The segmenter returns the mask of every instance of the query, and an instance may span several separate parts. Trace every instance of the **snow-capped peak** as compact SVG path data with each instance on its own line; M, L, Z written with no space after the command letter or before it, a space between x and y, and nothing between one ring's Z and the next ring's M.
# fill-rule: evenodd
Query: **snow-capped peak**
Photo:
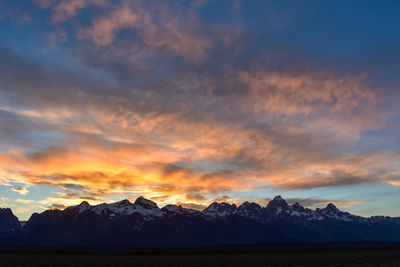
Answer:
M167 205L161 209L162 211L171 212L176 212L178 211L183 207L175 205L171 204L169 204Z
M267 210L273 213L271 214L278 215L284 211L288 211L290 208L286 201L279 195L278 195L270 201L266 207L266 211Z
M203 213L212 217L224 217L232 214L237 208L235 204L221 203L213 202L212 204L203 210Z
M163 215L161 211L155 202L149 200L144 198L145 197L138 197L133 205L134 207L134 211L143 215L148 219L150 219L154 217L159 217Z
M328 211L333 212L340 212L340 211L334 204L330 203L328 204L327 205L325 209Z
M268 206L272 205L287 206L288 206L287 202L279 195L275 197L268 203Z
M262 213L262 209L260 205L256 203L252 202L251 203L247 201L246 201L239 206L234 213L244 217L251 218L258 218Z
M158 209L158 207L156 203L150 200L144 198L144 197L141 196L137 198L134 204L136 206L140 206L149 209Z
M346 221L352 221L356 216L350 214L350 213L339 210L334 204L330 203L326 206L327 207L321 209L317 208L315 211L315 215L319 221L320 220L327 219L327 218L332 219Z
M91 210L97 214L101 215L99 214L107 215L107 214L112 217L124 215L130 215L134 213L134 209L133 205L129 200L125 199L124 200L113 203L107 204L105 203L94 206Z
M138 197L133 205L128 199L127 199L109 204L105 203L94 206L90 206L87 202L83 202L79 205L71 208L76 209L78 214L84 211L89 210L97 214L97 215L108 216L112 218L123 216L128 216L137 213L143 215L147 220L154 217L158 217L162 215L162 214L156 203L153 202L142 197Z
M200 212L195 210L184 208L180 205L174 205L170 204L168 205L167 205L161 209L164 215L167 214L177 214L184 215L201 214Z
M100 216L108 217L112 219L136 214L140 214L145 221L150 221L155 220L164 216L169 216L178 214L186 216L192 215L197 216L204 216L210 219L221 217L226 217L232 215L236 215L261 221L273 219L280 219L288 217L302 217L308 220L320 220L331 219L345 221L352 221L360 218L349 213L340 211L334 204L330 203L324 208L313 210L303 207L297 202L291 206L280 196L275 196L264 209L256 203L248 202L244 202L238 208L235 204L221 203L214 202L202 211L188 209L175 205L168 205L160 209L156 203L143 197L138 197L133 204L127 199L113 203L107 204L105 203L93 206L85 201L78 205L64 209L78 217L80 213L92 212Z
M71 206L65 209L66 210L72 211L76 213L77 214L79 214L90 209L91 207L91 205L86 201L81 202L79 205L73 206Z
M260 205L256 203L252 202L245 201L245 202L240 205L237 210L239 211L240 210L260 210L262 209Z
M127 199L123 199L125 200L122 200L118 202L117 202L113 204L117 204L119 206L130 206L133 204Z
M81 202L78 206L78 207L83 208L89 208L90 206L90 204L86 201Z
M294 216L300 217L301 216L305 216L307 217L312 216L313 211L309 209L305 208L297 202L296 203L291 206L290 205L290 210L289 215Z
M302 206L297 202L291 206L295 209L301 210L304 210L304 207Z

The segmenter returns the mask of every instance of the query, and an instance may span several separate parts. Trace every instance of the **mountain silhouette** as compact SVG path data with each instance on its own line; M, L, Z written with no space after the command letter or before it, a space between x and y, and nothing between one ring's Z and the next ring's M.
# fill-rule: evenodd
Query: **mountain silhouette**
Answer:
M41 213L34 213L23 227L10 209L0 209L0 239L12 237L19 242L43 246L125 246L140 247L191 246L204 246L285 242L308 243L376 241L380 242L400 242L400 218L376 216L366 218L341 211L334 205L330 203L324 208L314 210L305 208L298 203L290 205L281 197L277 196L269 202L265 208L256 203L245 202L239 206L232 204L215 202L201 211L194 210L175 205L168 205L160 209L157 204L140 196L133 204L128 200L107 204L91 205L85 201L76 206L70 206L63 210L47 210Z

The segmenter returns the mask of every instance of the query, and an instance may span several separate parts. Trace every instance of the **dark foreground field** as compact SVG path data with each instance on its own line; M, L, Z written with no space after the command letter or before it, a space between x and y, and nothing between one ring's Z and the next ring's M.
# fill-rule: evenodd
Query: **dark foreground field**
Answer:
M400 249L379 249L375 250L328 251L311 252L274 252L237 254L191 254L159 255L110 255L88 254L54 253L0 253L0 266L66 266L70 267L75 266L94 266L98 267L105 266L192 266L299 266L400 266Z

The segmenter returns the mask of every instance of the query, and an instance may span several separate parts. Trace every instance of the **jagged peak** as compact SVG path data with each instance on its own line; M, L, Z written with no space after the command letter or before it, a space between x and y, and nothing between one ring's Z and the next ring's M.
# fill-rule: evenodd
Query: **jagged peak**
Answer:
M283 198L279 195L275 197L268 203L268 204L265 209L272 213L276 216L282 213L287 213L290 209L291 208Z
M11 208L0 208L0 215L4 216L5 214L5 216L16 217L13 212Z
M252 218L256 218L261 215L262 211L262 207L258 204L253 202L250 202L246 201L240 205L234 212L234 213L244 217Z
M304 210L305 209L302 205L297 202L296 202L291 206L295 209L300 210Z
M165 211L172 212L182 209L182 207L180 204L179 206L174 204L169 204L167 205L162 208L161 207L161 211Z
M339 209L332 203L328 203L326 207L326 209L337 210Z
M7 207L8 208L0 208L0 212L5 212L3 213L7 212L7 213L11 212L12 214L12 210L11 209Z
M267 207L271 207L276 205L281 206L285 206L285 207L289 206L285 200L279 195L277 196L276 196L268 203Z
M232 214L237 208L238 207L234 204L231 204L222 202L222 203L213 202L213 203L203 210L203 213L210 215L214 217L219 216L223 217Z
M235 214L246 217L267 216L307 216L308 219L315 219L320 220L324 218L337 218L343 220L350 220L352 215L347 212L340 211L334 204L330 203L324 208L317 208L315 211L301 206L298 202L292 205L288 205L286 201L280 196L276 196L268 203L267 207L263 208L258 204L254 202L245 201L238 207L234 204L213 202L206 208L201 211L183 208L181 205L167 205L160 210L156 203L143 197L138 197L133 204L127 199L117 202L109 204L105 203L92 206L86 201L84 201L78 205L69 207L65 209L73 214L77 215L81 213L91 212L100 215L115 218L119 216L128 216L136 213L144 216L148 220L165 215L176 213L188 215L195 214L213 218L230 216ZM6 211L11 209L0 209L0 213Z
M170 204L165 206L160 210L165 214L175 214L188 215L197 214L201 214L201 212L196 210L185 208L180 205Z
M238 208L239 209L247 208L249 207L260 208L261 210L261 206L258 204L254 202L250 202L246 201L242 203Z
M80 207L90 207L90 205L87 201L83 201L77 206Z
M205 210L210 207L214 207L218 206L219 203L217 202L212 202L209 206L204 209Z
M329 203L325 208L321 209L321 211L325 211L333 213L338 213L342 212L332 203Z
M351 221L355 218L358 217L347 212L344 212L338 209L334 204L330 203L326 206L326 207L321 209L319 208L316 209L315 212L321 218L328 218L345 221Z
M149 208L154 209L154 208L158 209L158 207L156 203L141 196L137 198L134 203L135 206L141 206L145 208Z
M68 211L73 211L77 213L80 213L85 211L91 208L91 205L86 201L82 201L79 205L67 207L65 210Z
M220 208L224 209L223 208L231 209L235 209L238 207L234 204L231 204L223 202L219 203L218 202L214 202L212 203L202 211L206 211L212 209L217 208L219 209Z
M112 203L120 206L130 206L133 204L127 199L122 200L114 203Z
M301 205L297 202L296 202L291 206L296 207L304 207Z

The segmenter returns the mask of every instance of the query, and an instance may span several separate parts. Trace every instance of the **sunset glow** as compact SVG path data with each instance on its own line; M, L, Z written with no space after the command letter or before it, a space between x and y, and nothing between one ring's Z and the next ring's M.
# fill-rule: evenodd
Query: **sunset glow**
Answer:
M154 201L160 206L174 203L200 210L214 201L238 203L248 200L264 204L277 194L315 208L333 202L344 210L361 215L400 215L400 96L398 68L398 37L392 29L397 28L400 5L395 4L391 7L358 1L342 1L334 7L327 3L310 1L211 1L49 0L22 1L4 0L0 5L0 207L10 207L24 221L31 213L78 204L84 200L92 204L145 197Z

